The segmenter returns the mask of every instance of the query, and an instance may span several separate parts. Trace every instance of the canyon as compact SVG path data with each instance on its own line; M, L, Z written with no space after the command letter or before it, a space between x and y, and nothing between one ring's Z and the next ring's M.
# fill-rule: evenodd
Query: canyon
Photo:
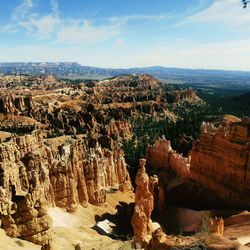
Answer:
M250 140L250 120L246 118L242 120L236 117L225 115L222 120L217 122L217 126L211 123L207 123L203 122L201 126L201 133L199 138L194 144L189 156L185 157L172 149L171 142L163 138L159 138L154 145L149 145L147 152L148 168L154 169L158 169L159 175L164 171L173 170L175 176L177 181L172 186L164 185L169 189L177 188L188 183L199 186L202 194L202 188L209 190L214 199L214 203L221 204L223 203L230 207L239 208L249 208L250 203L249 192L249 183L250 165L249 156L250 150L249 146ZM181 190L188 195L191 190ZM198 195L197 193L191 196Z
M148 125L146 121L168 122L172 127L183 118L180 110L185 112L189 109L200 110L206 105L192 89L170 90L151 75L134 75L121 76L103 80L86 80L75 83L50 76L0 76L0 215L1 227L5 232L5 237L19 238L17 242L31 247L25 240L40 246L45 249L118 249L127 245L134 248L131 238L127 237L130 241L121 241L122 235L116 235L115 239L100 234L94 229L97 222L104 218L114 219L118 225L126 217L126 227L130 227L130 218L136 242L148 249L156 249L162 247L183 247L201 240L198 236L177 238L166 234L161 226L161 221L153 222L154 218L159 218L169 204L203 210L213 208L215 203L220 208L230 208L249 209L250 204L249 195L250 162L249 158L250 128L250 120L227 116L215 123L202 123L199 139L195 140L189 155L185 157L171 147L171 142L163 137L156 140L154 145L147 145L146 159L140 159L139 166L129 164L129 158L127 144L132 143L134 149L141 151L136 157L143 155L140 147L142 141L137 135L142 126ZM134 184L133 178L138 168ZM139 118L141 123L135 125ZM152 130L152 136L157 134ZM145 135L151 140L151 135ZM180 244L175 243L180 240Z

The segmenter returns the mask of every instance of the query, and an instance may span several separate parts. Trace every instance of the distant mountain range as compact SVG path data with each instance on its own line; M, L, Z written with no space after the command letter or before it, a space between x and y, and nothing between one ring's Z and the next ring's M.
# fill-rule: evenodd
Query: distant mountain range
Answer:
M232 83L235 81L239 82L244 85L250 85L250 72L246 71L235 71L217 70L195 69L174 68L157 66L152 67L120 69L102 68L86 66L73 62L59 62L55 63L47 62L44 63L40 62L35 63L31 62L26 63L22 62L7 63L3 62L0 65L0 73L5 74L27 74L31 75L44 74L52 74L58 77L71 77L75 78L79 77L84 78L97 79L126 74L150 74L162 80L174 80L181 81L181 83L195 83L200 84L207 83L216 84Z

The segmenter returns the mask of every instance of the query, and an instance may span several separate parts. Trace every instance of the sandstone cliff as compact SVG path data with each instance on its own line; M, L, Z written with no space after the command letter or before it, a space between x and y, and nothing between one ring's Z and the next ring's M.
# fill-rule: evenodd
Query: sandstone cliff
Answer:
M44 243L41 241L37 240L37 235L48 229L50 225L49 221L46 225L39 223L47 216L45 211L40 209L41 206L54 206L65 207L71 210L78 204L85 206L89 203L97 205L105 202L107 193L113 189L119 189L125 192L132 189L122 150L118 148L113 148L112 151L103 148L97 144L95 148L89 148L86 139L80 137L75 139L64 137L53 139L43 139L43 135L38 131L30 135L14 138L8 142L0 144L0 148L1 200L6 201L1 204L1 217L3 221L3 227L6 231L8 235L28 239L36 243ZM34 224L34 230L28 235L22 225L29 220L29 225ZM42 196L44 199L43 203L38 202ZM11 213L14 203L17 208ZM24 215L27 210L27 220Z
M250 119L246 119L241 121L225 121L218 127L214 127L214 125L204 123L201 128L201 132L200 139L195 144L191 152L191 170L190 179L211 190L215 193L222 199L244 207L250 207L250 199L249 195L250 189L249 185L250 181Z
M21 96L9 95L5 95L0 98L0 113L4 114L8 114L8 115L12 114L17 115L22 114L26 114L27 116L31 116L32 112L35 108L34 109L34 104L33 100L31 96Z
M174 170L179 176L183 178L187 178L189 176L190 172L190 158L183 157L183 156L172 149L170 141L165 139L164 135L163 138L159 138L155 143L154 145L148 145L147 154L146 158L147 158L148 165L154 168L170 168Z
M170 141L164 139L158 139L154 146L148 145L147 158L148 165L152 172L166 170L172 169L180 180L176 182L169 185L165 188L174 188L179 185L185 186L183 191L187 196L192 191L195 184L197 192L191 195L201 197L201 204L207 199L206 205L213 200L219 207L220 201L224 202L233 207L237 207L250 208L249 192L250 172L250 123L249 119L242 120L226 116L217 127L209 123L203 123L201 127L201 135L194 145L188 158L184 157L171 149ZM166 186L161 179L161 185Z

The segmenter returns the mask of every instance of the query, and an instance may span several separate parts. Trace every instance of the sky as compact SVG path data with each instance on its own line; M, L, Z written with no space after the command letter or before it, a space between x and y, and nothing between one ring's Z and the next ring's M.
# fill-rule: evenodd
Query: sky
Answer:
M78 62L83 65L113 68L120 68L154 66L213 69L250 70L250 5L247 9L242 8L241 0L7 0L0 0L0 62L56 62L61 61Z

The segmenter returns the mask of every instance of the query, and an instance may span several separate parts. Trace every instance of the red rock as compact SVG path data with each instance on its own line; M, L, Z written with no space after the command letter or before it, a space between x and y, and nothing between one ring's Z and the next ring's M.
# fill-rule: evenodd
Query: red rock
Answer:
M134 212L131 223L134 231L134 234L136 239L140 244L145 245L148 240L148 239L153 231L153 227L151 219L151 214L153 210L154 206L154 200L153 195L151 190L150 192L150 185L149 178L146 172L145 168L146 160L141 158L140 163L140 167L137 174L136 179L136 183L137 185L135 195L135 207Z
M195 144L191 153L191 171L190 178L199 184L211 190L222 199L239 206L250 207L250 198L249 194L250 190L249 184L250 180L250 121L246 119L240 122L236 119L225 121L217 128L210 124L205 123L202 125L200 139Z
M155 143L154 145L149 145L147 151L147 157L146 155L147 161L149 166L156 168L170 168L176 171L176 172L179 176L183 178L187 178L189 176L190 170L190 158L183 157L182 154L180 154L173 150L171 146L171 142L167 140L166 140L164 136L161 140L160 137Z

